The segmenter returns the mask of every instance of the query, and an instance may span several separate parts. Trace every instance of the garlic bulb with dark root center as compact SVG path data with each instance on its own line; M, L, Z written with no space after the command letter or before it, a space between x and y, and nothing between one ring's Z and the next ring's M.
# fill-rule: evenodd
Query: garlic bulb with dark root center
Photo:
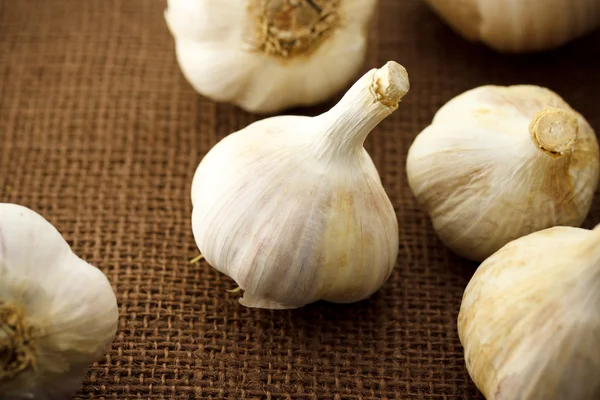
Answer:
M365 58L367 47L367 30L375 11L376 0L169 0L165 18L176 45L176 57L184 76L198 93L216 101L233 103L250 112L271 114L294 107L315 105L329 99L349 85L357 76Z
M109 281L102 272L76 256L58 231L40 215L30 209L14 204L0 204L0 399L5 400L61 400L70 399L80 387L91 364L99 360L108 350L116 334L118 318L117 301Z

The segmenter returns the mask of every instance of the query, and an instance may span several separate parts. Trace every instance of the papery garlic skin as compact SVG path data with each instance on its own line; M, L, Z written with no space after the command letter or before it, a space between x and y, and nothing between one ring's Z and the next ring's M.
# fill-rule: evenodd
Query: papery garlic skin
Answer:
M481 42L497 51L505 53L525 53L545 51L559 47L588 34L600 27L600 2L596 0L425 0L432 8L442 18L457 32L468 40Z
M556 225L579 226L587 216L598 183L600 166L598 144L594 131L582 115L575 111L559 96L548 89L529 85L508 86L484 86L468 91L452 99L437 112L431 124L418 135L409 149L407 160L407 172L409 185L419 204L429 215L440 239L457 254L480 262L510 241L530 233Z
M61 400L70 399L80 387L90 365L100 359L109 348L115 337L118 318L117 300L109 282L103 273L76 256L58 231L38 213L20 205L1 203L0 208L0 397L4 400L38 399L47 400Z
M600 369L600 227L592 231L573 227L553 227L518 239L508 244L485 261L476 271L465 291L458 319L458 334L465 351L466 366L472 379L488 400L564 400L594 400L600 398L600 380L598 376Z
M391 61L385 67L366 73L331 110L317 117L281 116L262 120L226 137L211 149L197 168L192 185L192 227L197 246L210 265L235 280L245 293L240 301L244 306L275 309L300 307L318 300L345 303L355 302L369 297L380 288L392 272L398 253L398 224L393 207L386 194L375 166L363 146L364 139L374 127L398 107L398 103L410 88L405 68Z
M258 113L273 113L294 107L314 105L330 98L350 83L364 63L367 45L366 37L368 27L374 12L377 0L187 0L168 0L165 18L169 29L175 40L176 56L183 75L198 93L216 101L233 103L248 111Z

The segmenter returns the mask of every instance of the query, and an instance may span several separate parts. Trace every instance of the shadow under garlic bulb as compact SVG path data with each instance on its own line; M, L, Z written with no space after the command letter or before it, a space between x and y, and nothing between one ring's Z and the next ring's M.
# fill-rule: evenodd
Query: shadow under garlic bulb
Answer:
M407 157L407 174L410 187L420 205L430 217L436 232L445 245L461 256L477 261L482 261L510 241L536 231L558 225L579 226L587 216L598 184L600 167L598 143L594 132L584 117L573 109L559 96L548 89L529 85L508 86L484 86L468 91L452 99L437 112L430 126L419 133L410 148Z
M367 30L378 0L169 0L165 18L169 29L175 40L176 56L183 75L198 93L216 101L233 103L250 112L261 113L273 113L294 107L313 105L327 100L352 82L363 64L367 47Z
M273 309L296 308L320 300L342 303L350 303L365 299L377 291L389 277L395 264L398 252L398 224L393 207L382 185L377 169L363 146L364 139L385 118L397 109L399 101L409 90L408 76L404 68L395 62L389 62L383 68L371 70L361 78L331 110L316 117L294 116L281 116L264 119L228 136L215 145L200 162L192 183L192 229L197 246L208 263L234 280L244 292L240 302L244 306Z
M590 33L600 27L600 1L596 0L425 0L437 14L441 16L453 29L468 40L481 42L497 51L505 53L527 53L551 50Z
M464 348L466 365L471 378L488 400L600 400L600 226L592 230L570 227L555 227L533 233L511 242L483 262L477 270L465 290L458 319L458 334Z

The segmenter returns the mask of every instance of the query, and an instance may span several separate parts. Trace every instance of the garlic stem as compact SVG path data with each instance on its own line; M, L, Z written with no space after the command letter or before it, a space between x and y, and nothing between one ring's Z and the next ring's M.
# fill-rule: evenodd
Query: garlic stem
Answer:
M34 344L32 340L32 333L33 329L25 320L23 312L17 307L11 304L0 302L0 382L10 379L26 369L35 366L35 359Z
M349 153L361 149L368 134L384 119L396 110L400 101L409 91L409 79L406 69L396 62L391 61L379 69L373 69L356 82L337 104L328 112L316 118L316 123L328 127L319 133L321 142L321 152L329 154L338 152Z
M530 125L530 134L536 146L547 154L555 158L560 157L572 150L577 137L579 127L577 119L572 112L562 109L551 107L546 107L535 115Z

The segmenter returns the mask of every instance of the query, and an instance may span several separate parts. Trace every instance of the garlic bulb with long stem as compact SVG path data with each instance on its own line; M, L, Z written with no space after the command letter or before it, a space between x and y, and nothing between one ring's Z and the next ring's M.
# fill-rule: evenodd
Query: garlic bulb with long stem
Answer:
M466 288L458 318L458 334L465 351L466 366L474 382L488 400L567 400L600 400L600 275L600 225L592 231L573 227L555 227L533 233L509 243L480 265Z
M454 30L469 40L483 43L499 52L510 53L524 53L551 50L590 33L594 30L600 28L600 1L596 0L425 0Z
M365 74L330 111L316 117L281 116L264 119L226 137L212 148L198 166L193 181L191 194L193 206L192 227L197 246L208 263L237 282L244 294L240 301L244 306L264 308L295 308L320 300L342 303L355 302L369 297L380 288L390 275L398 255L398 224L392 204L386 194L377 171L363 144L368 134L385 118L397 109L399 101L409 91L409 81L405 68L394 62L390 62L380 69L374 69Z
M367 46L366 33L378 0L169 0L165 18L169 29L175 40L176 56L183 75L197 92L216 101L233 103L250 112L273 113L296 106L309 106L325 101L348 85L359 71L364 61Z
M481 261L510 241L535 231L558 225L579 226L587 216L598 183L600 166L598 143L594 132L584 117L573 109L559 96L548 89L529 85L508 86L484 86L468 91L452 99L437 112L431 124L418 135L408 151L407 172L409 184L418 202L431 218L435 230L443 242L458 254L476 261Z
M0 397L4 400L36 399L43 400L69 400L80 387L90 365L101 358L109 348L116 334L118 313L116 297L107 278L102 272L76 256L58 231L44 218L32 210L19 205L2 203L0 207Z

